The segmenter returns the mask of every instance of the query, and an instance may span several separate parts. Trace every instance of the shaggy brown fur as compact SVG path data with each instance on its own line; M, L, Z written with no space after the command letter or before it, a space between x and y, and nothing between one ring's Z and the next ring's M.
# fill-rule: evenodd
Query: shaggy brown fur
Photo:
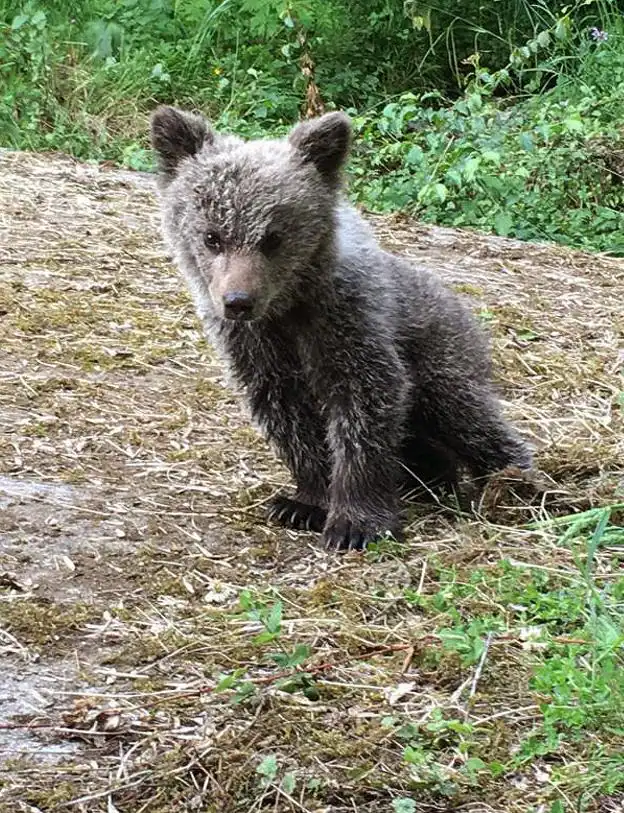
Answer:
M470 311L425 268L417 267L380 249L363 219L342 197L340 179L351 141L350 121L337 112L297 125L287 139L249 141L215 134L202 118L170 108L160 108L152 117L152 143L159 157L164 233L189 286L207 335L222 352L246 396L253 415L292 472L297 487L294 497L283 495L274 501L269 515L289 525L322 531L328 548L361 548L387 530L399 533L399 489L408 480L430 484L455 483L460 464L478 478L511 465L528 468L532 462L528 448L505 421L491 383L490 359L486 339Z

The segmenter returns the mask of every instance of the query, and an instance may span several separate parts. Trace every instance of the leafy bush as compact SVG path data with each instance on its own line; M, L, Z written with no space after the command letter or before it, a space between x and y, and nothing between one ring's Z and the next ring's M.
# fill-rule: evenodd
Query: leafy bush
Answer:
M596 103L590 94L574 100L558 93L536 98L507 109L500 107L476 88L449 107L432 107L430 93L426 98L407 95L384 108L379 118L363 117L356 119L361 137L354 174L354 189L359 198L372 208L383 211L406 208L426 221L461 227L471 227L528 240L546 240L619 253L624 247L620 234L624 225L624 193L620 165L624 140L616 121L610 120L613 109ZM624 84L616 85L612 103L621 109L620 97Z
M430 222L473 227L526 239L545 239L600 250L622 253L622 90L624 83L624 41L619 20L622 3L611 0L580 0L567 10L545 0L530 4L514 0L485 4L470 0L460 7L448 0L430 6L423 0L133 0L79 0L70 9L58 0L28 0L18 9L13 0L0 0L0 69L4 90L0 99L0 143L13 148L64 150L82 158L110 159L139 170L151 167L146 134L146 112L160 101L202 109L222 126L250 136L280 133L303 112L309 82L314 80L326 105L350 110L359 134L352 173L354 195L374 210L404 209Z
M548 240L619 254L623 252L624 202L624 137L620 123L624 116L624 39L617 25L612 28L610 36L600 29L578 31L558 20L551 29L542 32L528 49L529 55L512 52L509 65L495 72L482 67L476 54L473 73L463 96L451 103L438 91L419 94L405 93L373 114L356 117L360 138L353 183L357 196L369 206L380 211L406 209L431 222L455 226L468 226L528 240ZM528 95L512 104L497 97L497 92L511 83L512 70L521 78L532 53L550 45L552 49L536 67L541 77L551 65L558 65L563 54L574 48L578 63L573 73L561 72L556 86L549 91Z

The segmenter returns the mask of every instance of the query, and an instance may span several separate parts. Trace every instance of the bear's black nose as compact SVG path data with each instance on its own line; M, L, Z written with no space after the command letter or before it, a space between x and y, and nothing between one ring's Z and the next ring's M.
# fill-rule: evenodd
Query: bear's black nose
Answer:
M252 316L254 301L252 297L248 293L240 291L228 292L223 296L224 314L227 319L240 320L249 320Z

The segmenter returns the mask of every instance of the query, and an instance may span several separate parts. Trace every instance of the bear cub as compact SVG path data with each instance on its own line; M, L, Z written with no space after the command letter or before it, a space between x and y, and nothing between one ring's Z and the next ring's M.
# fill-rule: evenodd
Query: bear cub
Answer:
M321 532L328 549L361 549L387 531L400 534L400 499L403 489L454 486L463 467L477 479L510 466L528 469L532 464L529 448L503 417L491 378L490 355L485 335L467 307L429 271L381 249L363 218L343 197L341 175L351 145L351 121L338 111L296 125L285 140L246 140L216 133L202 117L165 106L151 116L151 141L159 162L159 185L164 236L187 283L207 335L221 353L246 396L252 415L292 473L296 493L274 498L268 516L287 526Z

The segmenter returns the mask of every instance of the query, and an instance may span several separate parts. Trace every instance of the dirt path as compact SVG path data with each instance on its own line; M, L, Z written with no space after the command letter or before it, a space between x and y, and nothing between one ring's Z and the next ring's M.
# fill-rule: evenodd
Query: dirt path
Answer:
M286 478L224 384L221 369L200 334L183 284L162 253L151 180L39 155L7 154L0 157L0 758L0 810L215 811L242 810L391 811L390 800L408 788L399 748L392 748L378 722L392 711L387 691L403 685L403 703L413 718L450 704L470 671L449 663L401 673L410 641L436 635L436 616L403 601L406 588L425 592L439 562L476 565L508 557L549 567L569 567L569 552L520 526L545 512L539 497L526 504L509 487L493 488L482 519L460 519L448 511L415 512L408 544L401 553L337 559L322 552L314 535L288 533L263 524L262 504ZM434 268L471 298L492 329L510 414L541 449L539 463L554 480L547 510L560 514L616 501L624 486L624 442L621 402L624 337L623 262L379 218L375 222L386 244ZM277 638L282 655L298 644L309 648L327 690L318 703L311 692L278 690L276 667L254 638L278 596L284 619ZM509 709L508 750L526 732L530 660L518 660L515 685L502 687L493 666L492 690L480 701L482 717ZM477 792L462 787L461 804L473 805L487 796L490 811L521 811L548 798L549 786L529 775L521 791L494 783ZM263 758L276 752L310 791L275 790L272 762L257 772ZM214 694L219 675L242 669L233 686L242 694L260 686L254 702L232 705L228 692ZM237 615L239 594L252 587L252 615ZM397 646L398 656L364 659L365 649ZM442 811L441 801L425 793L414 810Z

